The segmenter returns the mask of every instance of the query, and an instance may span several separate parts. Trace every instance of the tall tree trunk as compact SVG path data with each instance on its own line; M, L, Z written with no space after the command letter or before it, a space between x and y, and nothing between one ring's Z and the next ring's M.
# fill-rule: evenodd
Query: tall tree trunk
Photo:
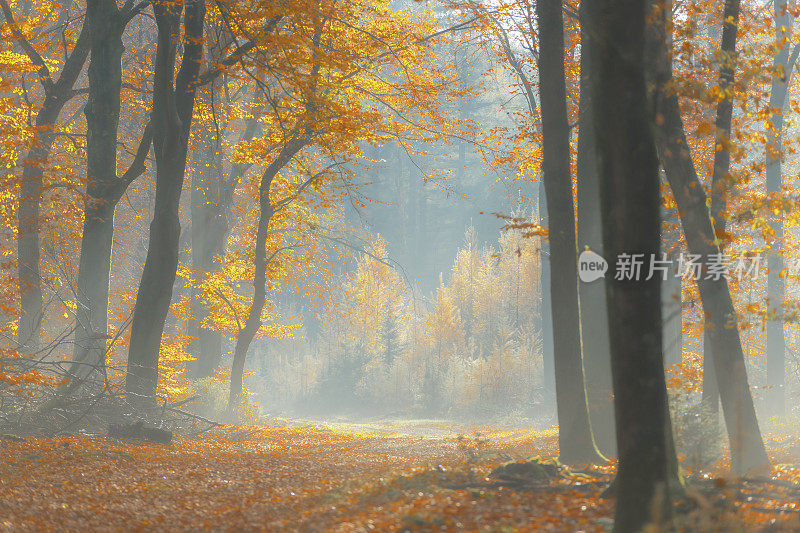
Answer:
M564 62L564 38L561 0L540 0L536 6L540 43L539 67L543 146L543 180L547 196L551 262L551 282L554 358L559 435L560 459L566 463L588 463L602 460L593 440L588 413L581 348L578 295L578 281L574 210L570 165L569 128L567 119Z
M606 283L604 277L590 283L579 283L579 292L581 331L584 365L586 373L586 386L591 425L598 446L604 455L611 456L616 455L616 447L607 310L606 305ZM577 177L578 249L579 253L587 247L603 257L602 233L598 176L597 172L590 89L593 56L595 44L592 34L582 25L581 30L581 59L579 124L577 154ZM581 21L586 18L587 2L582 2L580 8Z
M736 57L735 53L739 12L739 0L727 0L723 12L720 51L719 89L724 96L717 104L715 124L716 147L711 185L711 215L716 235L721 235L725 230L726 222L723 214L727 204L727 194L730 183L729 177L730 167L730 136L732 121L733 97L728 95L732 88L735 73L734 68ZM718 405L719 385L704 377L703 401L707 417L706 424L713 429L718 426ZM714 355L713 348L707 328L704 334L704 354L703 364L704 374L708 372L710 377L716 378L716 373L712 370ZM725 242L719 242L720 251L724 250Z
M790 63L790 41L794 24L794 15L790 12L787 0L775 0L774 9L776 26L775 35L775 44L778 51L774 58L772 83L770 95L771 121L771 128L766 132L768 140L766 148L766 187L768 196L780 193L782 182L782 152L784 120L783 116L791 70ZM768 253L768 284L767 295L770 313L776 315L766 323L767 345L767 411L774 416L785 416L785 358L784 315L782 306L785 293L785 281L779 275L784 266L782 251L784 228L781 220L771 220L774 233L774 243Z
M58 118L63 108L75 94L73 88L86 60L90 48L88 26L84 24L73 49L67 57L58 79L53 81L48 67L19 29L7 1L1 0L0 7L15 39L34 65L38 67L39 80L44 90L45 99L35 119L35 131L32 145L24 160L19 201L17 245L18 275L20 298L20 309L18 342L22 350L33 352L38 348L44 311L41 284L40 257L40 203L44 185L42 167L47 163L55 136Z
M63 106L46 98L45 103L37 116L35 124L36 132L32 147L25 158L26 162L23 168L19 202L17 243L18 247L18 274L20 298L20 310L18 340L21 350L35 352L39 347L44 310L41 283L40 258L40 204L43 187L43 173L41 167L47 162L55 136L55 124Z
M597 68L592 84L602 209L602 228L606 254L613 259L625 254L642 254L646 258L657 257L660 249L660 194L658 161L652 131L653 121L652 108L648 103L644 72L644 47L648 0L598 0L589 9L589 30L597 33ZM669 461L671 436L663 365L660 278L613 276L607 282L607 292L619 464L616 490L617 502L614 531L627 533L642 530L646 523L668 520L671 509L669 490Z
M183 55L180 68L173 87L173 76L182 5L155 3L153 8L158 29L153 104L153 143L156 160L156 194L153 219L150 226L148 251L133 313L126 386L129 399L154 398L157 383L160 342L170 304L177 268L180 231L179 205L185 172L188 142L193 113L195 93L202 61L205 3L201 0L189 0L186 5L184 23Z
M682 347L683 343L682 322L682 306L681 297L682 291L681 278L671 271L662 285L662 292L663 354L665 368L682 363ZM669 259L674 263L677 259L673 253Z
M288 164L295 155L306 146L308 137L300 136L285 144L281 151L266 169L262 177L259 190L260 200L260 209L254 257L254 294L245 324L237 335L232 366L228 409L231 413L240 401L243 388L243 375L247 353L252 342L261 327L261 317L266 301L266 292L267 270L270 261L278 252L274 252L268 259L266 248L269 231L269 224L276 210L270 199L270 190L274 179Z
M78 384L92 370L104 366L107 346L107 320L115 206L130 182L144 171L144 159L149 151L151 127L146 128L143 140L130 168L122 178L117 177L117 145L119 125L122 78L123 33L129 20L139 12L139 8L119 9L115 0L88 0L86 22L91 36L91 59L88 71L89 83L89 96L85 111L87 124L87 195L84 204L84 220L77 280L77 299L75 340L71 373Z
M733 305L727 280L721 276L720 279L698 279L698 288L708 323L709 337L731 449L732 469L737 474L768 468L769 464L755 412L747 376L744 357L737 326L737 316ZM647 63L650 68L658 117L656 131L661 161L678 207L685 237L690 253L699 254L704 258L720 253L706 201L706 195L697 175L687 142L676 92L663 90L672 77L670 59L666 44L665 7L661 9L648 33L651 57Z
M261 327L261 317L266 301L267 268L270 262L282 249L275 250L267 258L266 245L269 234L269 225L273 215L292 199L290 198L273 203L270 197L272 184L275 178L289 163L293 157L312 142L318 124L316 99L317 95L317 82L319 78L321 66L317 59L324 23L320 17L314 17L314 33L310 43L312 59L309 75L309 85L305 103L305 115L298 122L293 130L284 132L284 143L273 161L266 168L259 183L259 217L254 257L254 294L245 324L240 330L237 335L232 364L228 412L232 413L240 402L243 389L243 376L247 353L252 342ZM309 178L298 190L303 191L319 174Z
M89 96L85 111L87 123L87 196L84 206L84 219L77 285L77 316L73 360L77 362L101 363L105 356L107 325L108 292L113 231L113 206L102 198L105 186L116 181L117 164L116 155L120 108L120 96L122 77L121 61L123 49L118 7L115 0L88 0L86 22L89 26L91 39L91 57L89 69Z
M553 340L552 303L551 288L551 264L549 239L540 238L540 262L541 266L540 285L542 297L541 302L541 320L543 371L543 383L545 408L548 415L555 406L555 378ZM539 221L546 228L548 217L546 197L541 180L538 184L538 199Z
M703 405L706 418L706 422L712 429L716 429L719 424L719 407L720 399L718 382L714 368L715 368L711 346L710 330L706 328L703 335L703 361L702 394L701 401Z

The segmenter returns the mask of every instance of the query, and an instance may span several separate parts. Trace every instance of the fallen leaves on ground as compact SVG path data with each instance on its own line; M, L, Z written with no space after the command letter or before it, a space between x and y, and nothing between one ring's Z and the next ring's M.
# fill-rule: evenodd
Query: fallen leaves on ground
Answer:
M80 531L152 530L181 531L451 531L605 531L612 525L614 501L598 497L613 475L614 464L565 467L556 463L556 431L504 431L488 428L459 437L440 429L432 432L374 426L275 426L263 427L226 426L201 439L177 439L169 446L76 436L46 439L0 438L0 530L21 531L57 530ZM738 525L744 530L793 531L797 524L800 466L781 463L769 478L728 482L709 474L694 474L687 491L691 528Z

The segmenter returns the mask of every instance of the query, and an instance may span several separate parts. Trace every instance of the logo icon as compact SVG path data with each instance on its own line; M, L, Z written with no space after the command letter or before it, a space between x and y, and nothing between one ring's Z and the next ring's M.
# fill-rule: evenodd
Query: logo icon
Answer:
M602 256L588 249L587 249L579 255L578 268L579 277L582 282L588 283L604 277L608 269L608 264Z

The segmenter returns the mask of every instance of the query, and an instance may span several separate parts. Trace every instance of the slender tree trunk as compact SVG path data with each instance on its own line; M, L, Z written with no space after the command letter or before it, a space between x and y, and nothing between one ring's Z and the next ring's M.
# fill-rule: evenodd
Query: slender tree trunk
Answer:
M773 246L768 253L768 280L767 297L769 306L768 311L775 316L766 323L767 344L767 412L774 416L785 416L785 357L786 349L785 344L783 310L782 306L785 295L785 282L780 273L784 266L781 248L783 244L784 228L781 220L771 220L772 228L775 233ZM790 41L794 24L794 17L789 8L787 0L775 0L774 7L776 25L775 42L778 51L774 58L772 83L770 95L770 106L773 111L771 118L771 128L766 133L768 140L766 148L766 186L768 196L780 193L782 182L782 151L784 119L783 114L791 71L790 62Z
M243 387L243 376L247 353L252 342L261 327L261 317L266 301L266 292L267 270L270 261L277 251L267 258L266 244L269 234L269 224L276 210L270 199L270 191L273 180L288 164L295 155L307 145L307 136L296 138L284 145L280 153L265 170L260 183L260 209L254 257L254 291L253 298L245 324L239 332L237 336L231 372L231 380L228 407L229 413L233 411L241 399Z
M285 141L275 158L265 169L259 185L259 217L254 257L254 291L253 298L244 327L240 328L236 341L232 366L228 412L232 413L240 402L243 388L243 374L247 353L252 342L261 327L261 317L266 300L267 269L271 260L279 253L280 249L276 250L267 258L266 245L269 233L269 225L273 215L291 199L282 200L273 204L270 197L272 184L275 178L289 163L293 157L312 142L317 123L316 102L317 83L321 68L316 56L320 45L324 24L320 18L314 17L314 33L310 43L312 52L312 64L309 75L309 85L305 103L305 114L292 131L284 132ZM314 180L316 176L312 176L300 189Z
M541 302L542 351L543 365L543 385L545 397L545 405L548 415L555 406L555 380L553 338L551 282L550 244L548 239L541 238L540 258L541 266L540 284L542 297ZM539 219L541 224L546 226L548 218L546 197L543 186L540 181L538 188Z
M26 163L23 169L18 214L18 273L20 297L20 310L18 340L21 350L35 352L39 347L44 310L41 283L40 258L40 204L43 187L43 173L40 167L47 162L55 135L54 129L63 104L46 101L36 118L34 145L25 157Z
M539 68L543 141L543 180L547 196L551 262L551 284L554 358L559 435L560 458L564 463L595 462L603 459L595 446L588 414L581 348L578 295L578 282L574 211L570 165L569 126L567 122L562 7L561 0L540 0L536 5L540 42Z
M737 325L737 316L733 305L727 280L723 276L719 279L698 279L698 288L708 323L709 343L713 356L730 444L733 472L739 474L768 468L769 464L755 412ZM706 195L697 175L687 143L677 96L673 91L666 91L662 88L671 80L671 67L665 39L665 19L662 11L648 31L652 56L648 62L653 80L658 117L656 130L661 161L678 207L685 237L690 253L699 254L704 258L720 253L706 201Z
M148 250L133 315L126 384L126 390L130 399L154 397L157 383L160 342L170 304L177 268L180 231L179 205L185 172L188 141L192 119L196 86L202 61L205 3L201 0L193 0L186 5L184 21L185 32L181 65L173 87L173 75L182 6L156 3L153 7L158 29L153 104L153 143L156 159L156 194L153 219L151 223Z
M703 404L706 415L706 421L709 426L713 428L717 428L719 423L719 407L720 399L718 381L716 376L715 367L711 350L711 339L709 330L705 329L703 337L703 361L702 396L701 400Z
M274 213L269 203L269 191L262 202L256 241L254 288L253 301L245 325L237 336L231 372L230 394L227 408L232 412L241 400L243 385L243 376L247 353L252 342L261 326L261 315L266 302L266 276L268 263L266 255L266 243L269 230L269 221Z
M682 346L683 342L682 325L681 278L671 271L662 285L662 311L663 333L663 346L664 366L668 367L682 362ZM673 263L678 259L672 254L669 258Z
M663 281L662 288L663 355L665 368L681 363L683 355L683 327L682 278L676 267L679 263L679 248L675 246L668 252L668 259L673 267ZM662 244L671 243L675 244L680 242L681 238L678 214L674 209L667 209L665 202L665 189L666 181L661 173L662 203L661 211L662 223Z
M43 87L45 96L43 104L35 118L35 132L32 146L24 159L19 200L17 245L18 275L20 298L20 310L18 340L21 350L33 352L38 348L44 311L41 284L40 257L40 203L44 185L42 168L47 162L56 133L57 122L61 111L74 95L73 88L86 60L89 50L89 38L88 27L84 24L73 49L67 57L58 79L53 81L49 70L42 59L25 39L18 27L8 2L2 0L0 7L15 39L38 69L39 80Z
M723 214L727 204L727 193L730 186L729 174L730 168L730 139L733 99L727 96L734 81L736 54L737 25L739 13L739 0L727 0L723 11L720 53L719 87L722 94L727 95L717 104L715 124L717 149L715 153L711 189L711 215L716 236L722 235L725 230L726 222ZM707 425L712 428L718 427L718 407L719 385L704 378L703 402L706 407ZM704 333L704 357L703 370L716 379L716 373L712 370L714 355L713 346L707 333ZM719 242L720 251L724 250L725 242Z
M605 277L590 283L579 283L580 317L584 367L586 372L586 386L591 425L598 446L605 456L616 455L613 396L611 373ZM600 212L599 187L595 156L594 128L592 116L592 102L590 96L590 81L595 43L591 34L582 27L581 36L581 60L579 124L577 154L577 173L578 253L587 247L603 257L602 230ZM586 18L587 2L582 2L580 8L581 20Z
M644 45L648 0L598 0L589 10L589 30L597 33L597 68L592 84L602 207L602 226L605 251L611 259L626 254L643 254L643 258L657 257L660 249L660 194L658 161L652 132L653 116L647 97L644 72ZM619 464L616 490L617 502L614 532L640 532L646 523L668 521L671 509L669 490L669 461L671 436L663 365L660 279L657 275L650 278L617 279L616 275L607 281L607 292Z

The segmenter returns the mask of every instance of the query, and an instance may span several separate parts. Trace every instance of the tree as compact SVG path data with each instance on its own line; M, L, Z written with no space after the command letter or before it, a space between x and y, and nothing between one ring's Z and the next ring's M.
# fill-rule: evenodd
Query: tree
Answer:
M726 1L723 16L722 34L719 49L719 92L721 97L717 103L715 125L716 132L714 161L711 182L711 200L710 213L714 226L715 233L718 238L724 235L726 227L725 214L727 194L730 183L731 135L735 68L736 62L736 42L738 30L739 1ZM714 369L714 355L709 328L704 333L703 374L703 402L709 426L716 429L718 423L719 388ZM721 238L718 242L721 252L726 244Z
M453 96L457 92L447 84L451 73L433 69L431 52L438 39L453 29L436 30L431 20L421 17L406 17L393 11L384 0L358 0L332 5L321 2L313 2L285 16L283 33L277 36L288 55L271 54L269 46L259 53L259 88L264 91L262 106L269 112L263 120L269 126L255 151L264 168L259 183L259 211L253 260L254 267L253 298L245 320L237 333L231 375L229 409L234 409L241 395L243 371L249 347L261 328L269 263L283 251L281 245L267 252L272 222L280 211L316 195L320 205L327 205L354 187L345 166L362 154L361 144L386 142L391 139L404 145L412 141L446 140L449 123L438 108L442 95ZM307 161L312 158L324 162L312 169ZM295 183L288 177L293 175L299 180ZM280 186L289 180L291 187Z
M616 449L608 331L608 318L606 310L605 279L601 278L591 283L579 283L579 289L581 338L588 340L582 344L584 366L586 370L586 389L593 434L601 451L607 455L614 455ZM577 184L577 236L579 253L586 247L604 257L600 211L598 174L596 166L592 102L590 96L591 75L595 44L591 33L584 27L588 2L581 2L580 9L581 24L580 91L576 170Z
M192 318L188 325L188 334L196 339L190 347L196 360L192 368L192 377L198 379L209 377L218 365L223 351L223 339L221 333L209 323L212 314L211 305L203 288L204 283L212 276L223 269L223 263L219 258L225 255L227 242L230 231L234 193L252 164L244 162L236 162L226 171L223 165L224 150L222 134L217 126L215 99L222 84L215 80L199 89L199 98L202 105L211 107L210 113L202 115L196 123L197 129L195 136L196 158L192 178L191 201L191 238L192 242L191 263L194 281L192 308ZM250 117L239 139L242 144L249 143L260 128L258 121ZM217 47L212 47L211 54L216 55Z
M115 0L88 0L85 24L88 28L91 44L91 59L88 71L89 94L85 112L87 120L87 187L84 205L84 220L76 288L76 328L71 373L74 378L87 375L89 370L105 364L107 344L109 288L114 227L114 213L117 204L131 182L143 173L152 140L152 126L146 126L138 149L128 170L121 176L117 176L117 147L119 127L122 78L123 34L128 23L146 8L148 2L134 4L133 0L129 0L120 9Z
M688 147L676 92L670 87L672 72L667 37L666 15L670 10L671 2L655 3L656 14L648 34L648 75L655 92L653 96L657 111L656 126L659 157L677 205L683 230L690 253L706 257L721 253L707 205L707 196L700 182ZM708 323L710 347L713 358L731 449L732 470L737 474L768 467L769 463L753 405L737 323L737 318L727 281L723 276L717 279L704 277L698 280L698 288Z
M547 200L551 264L551 295L556 396L559 425L559 451L561 460L568 463L591 462L603 460L594 443L589 419L584 378L579 319L578 281L574 210L570 164L569 127L567 119L564 59L562 4L561 0L540 0L536 5L540 44L539 55L539 78L542 124L542 171Z
M203 51L203 31L206 8L204 0L187 0L186 3L154 3L153 10L158 31L154 73L153 112L153 144L156 162L156 193L153 218L151 222L147 256L138 291L133 315L126 382L126 391L131 399L153 397L158 378L158 360L162 334L171 299L178 261L178 248L181 229L178 214L194 107L194 97L199 80ZM184 12L183 55L176 79L174 72L181 17Z
M766 184L768 197L781 193L782 173L784 115L791 76L800 51L800 46L796 45L790 55L792 29L794 25L794 15L787 0L775 0L774 5L775 33L775 49L769 105L770 109L770 126L767 130L766 161ZM767 295L770 318L767 323L767 384L770 388L767 395L769 413L780 416L785 415L786 387L786 344L784 334L783 306L785 290L785 278L781 276L784 264L781 248L784 240L784 230L782 220L772 220L772 227L774 234L772 246L768 253L768 284Z
M592 99L599 174L604 252L613 260L627 254L642 254L646 258L657 257L660 249L660 194L658 162L652 130L653 121L652 108L648 103L644 72L647 0L600 0L588 9L588 31L596 35L596 55L597 69L592 81ZM617 499L614 532L640 531L647 522L668 519L670 512L668 443L671 439L663 363L660 294L661 279L657 276L646 279L622 275L606 281L618 454L619 460L616 487Z
M15 19L7 0L0 0L0 7L15 39L23 51L37 68L38 81L44 93L44 99L35 119L34 136L30 150L24 160L18 212L19 228L17 235L18 277L20 297L20 323L18 333L18 341L23 350L35 351L39 347L40 333L44 312L41 283L39 226L40 220L40 201L44 185L42 167L50 156L50 151L57 134L57 122L62 109L77 93L74 86L82 70L90 48L88 27L84 23L71 51L64 50L65 59L59 76L55 81L48 63L25 36ZM65 3L62 9L68 12L70 4Z

